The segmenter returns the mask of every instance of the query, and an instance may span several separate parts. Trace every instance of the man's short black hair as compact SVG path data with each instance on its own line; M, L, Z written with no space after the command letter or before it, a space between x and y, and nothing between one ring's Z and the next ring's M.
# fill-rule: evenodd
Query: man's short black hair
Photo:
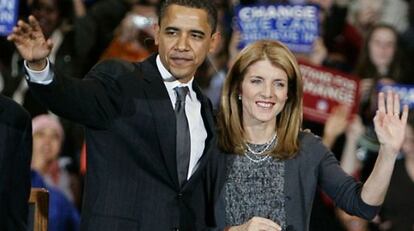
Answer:
M217 10L211 0L164 0L160 8L158 13L159 17L158 23L161 24L162 18L164 17L166 9L171 5L173 5L173 4L187 7L192 8L201 9L206 11L208 15L208 22L212 29L212 33L215 33L217 24Z

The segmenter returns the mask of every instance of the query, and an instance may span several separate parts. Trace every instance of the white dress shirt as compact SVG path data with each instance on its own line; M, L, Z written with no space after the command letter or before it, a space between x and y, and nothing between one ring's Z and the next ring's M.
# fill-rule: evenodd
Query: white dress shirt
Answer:
M189 89L189 93L186 98L185 105L185 110L187 118L189 125L191 144L191 153L189 167L189 171L187 176L187 180L197 168L197 164L203 153L205 145L205 141L207 137L207 134L201 114L201 104L198 100L196 94L193 89L192 84L195 78L193 78L187 83L182 83L175 79L168 71L163 65L161 61L159 56L157 56L156 61L157 66L160 73L163 79L169 95L173 108L175 108L176 94L174 88L178 86L187 86Z
M201 104L198 100L196 94L193 89L192 85L194 78L192 78L189 82L184 84L175 79L163 65L158 54L156 58L157 67L163 79L169 95L173 108L175 108L176 94L174 88L178 86L188 86L189 90L189 93L186 98L185 105L186 114L189 125L191 144L191 154L187 179L197 170L198 162L202 155L205 147L205 143L207 136L206 129L201 114ZM32 82L45 85L50 84L53 80L54 74L50 70L49 59L44 70L40 71L35 71L30 69L25 60L25 66L28 75L26 78Z

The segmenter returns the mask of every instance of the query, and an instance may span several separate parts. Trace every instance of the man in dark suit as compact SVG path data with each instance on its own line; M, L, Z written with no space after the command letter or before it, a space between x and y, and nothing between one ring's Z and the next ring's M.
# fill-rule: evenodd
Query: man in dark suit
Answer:
M0 94L0 230L5 231L26 231L28 212L28 202L30 191L30 169L32 136L31 121L29 114L16 103Z
M164 2L160 10L159 21L156 30L155 42L158 47L158 54L154 54L142 63L128 63L120 61L105 61L95 66L83 80L67 79L55 71L46 58L53 44L45 40L35 18L30 16L28 25L20 20L12 35L7 38L14 41L21 55L25 58L30 88L52 111L59 115L85 125L88 157L88 166L82 214L81 230L163 230L198 230L205 226L214 226L213 205L218 188L217 171L210 171L209 162L218 155L211 106L208 100L193 81L194 74L209 52L215 48L218 36L215 30L217 22L217 12L209 0L172 0Z

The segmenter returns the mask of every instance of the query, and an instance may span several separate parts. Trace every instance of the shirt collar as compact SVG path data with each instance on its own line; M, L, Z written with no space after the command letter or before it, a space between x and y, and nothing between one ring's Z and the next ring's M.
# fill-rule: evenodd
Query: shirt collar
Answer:
M158 69L160 73L164 83L167 88L167 89L172 90L176 87L179 86L188 86L190 99L195 99L196 96L192 86L193 85L194 77L192 77L190 81L186 83L182 83L180 82L172 76L172 75L165 67L161 61L160 57L161 56L157 55L156 60L156 64Z

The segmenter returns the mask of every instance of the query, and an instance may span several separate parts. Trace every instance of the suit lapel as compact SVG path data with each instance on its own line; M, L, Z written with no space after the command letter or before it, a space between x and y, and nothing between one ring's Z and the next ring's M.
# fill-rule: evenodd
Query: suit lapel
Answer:
M148 100L150 109L154 119L155 127L159 140L162 153L171 181L174 182L175 186L179 188L176 163L176 125L175 114L166 88L156 66L155 61L156 56L152 56L143 66L142 73L137 73L144 78L147 85L144 90ZM211 111L211 107L207 98L203 96L201 91L195 82L193 88L201 105L201 113L207 133L207 137L203 154L199 160L197 169L184 186L184 189L190 186L193 181L198 178L209 159L209 153L215 148L215 128L213 116Z
M155 55L143 66L144 70L141 73L145 73L144 78L147 85L144 89L148 100L150 109L154 119L155 127L158 137L163 158L167 169L169 173L170 180L178 187L178 181L176 163L176 156L175 152L176 148L176 127L175 114L167 91L155 63Z

